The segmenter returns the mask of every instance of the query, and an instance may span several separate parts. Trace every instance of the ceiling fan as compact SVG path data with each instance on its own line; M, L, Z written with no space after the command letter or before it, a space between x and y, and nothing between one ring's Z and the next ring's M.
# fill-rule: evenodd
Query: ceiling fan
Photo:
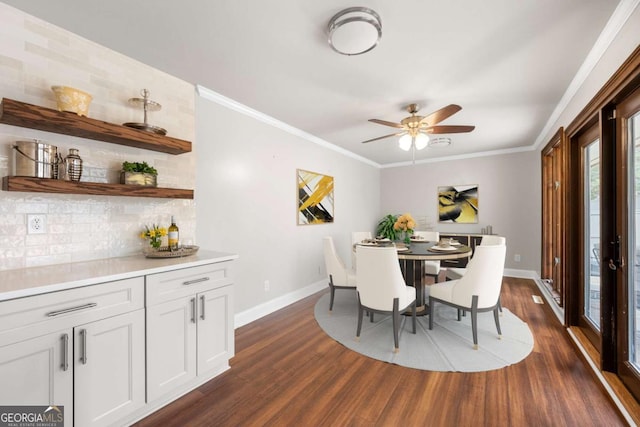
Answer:
M459 125L439 125L437 124L463 109L459 105L451 104L436 111L426 116L422 116L416 115L420 107L416 104L410 104L405 109L412 115L405 118L398 123L376 119L369 119L369 121L375 123L400 129L398 132L375 138L364 141L362 143L367 143L395 136L400 136L399 145L401 149L408 151L412 148L420 150L426 147L429 143L429 134L440 134L463 133L474 131L475 126Z

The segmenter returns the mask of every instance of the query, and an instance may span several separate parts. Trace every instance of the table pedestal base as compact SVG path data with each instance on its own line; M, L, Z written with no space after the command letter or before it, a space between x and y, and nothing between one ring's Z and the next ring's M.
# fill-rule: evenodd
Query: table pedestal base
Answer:
M417 311L416 315L423 316L428 314L428 307L425 292L425 266L423 260L399 259L399 261L402 273L407 286L413 286L416 290L416 299ZM410 315L411 311L409 310L404 313Z

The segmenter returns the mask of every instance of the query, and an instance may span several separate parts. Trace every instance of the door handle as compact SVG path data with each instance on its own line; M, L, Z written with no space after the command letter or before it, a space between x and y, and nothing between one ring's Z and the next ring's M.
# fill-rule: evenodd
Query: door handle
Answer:
M621 243L622 239L620 235L617 235L615 240L610 242L613 252L613 257L608 259L608 265L609 269L614 271L625 266L625 262L623 257L621 255Z
M61 337L62 347L62 360L61 367L63 371L67 371L68 369L68 345L69 339L68 334L64 333Z
M192 323L196 323L196 319L197 315L196 312L197 308L196 303L196 298L194 297L195 298L191 298L190 303L191 301L191 310L192 308L191 321Z
M203 294L201 297L200 295L201 303L201 312L200 316L201 320L205 320L205 297Z
M87 361L87 333L86 329L81 329L80 332L81 342L82 346L82 350L81 354L80 361L83 365L86 365Z

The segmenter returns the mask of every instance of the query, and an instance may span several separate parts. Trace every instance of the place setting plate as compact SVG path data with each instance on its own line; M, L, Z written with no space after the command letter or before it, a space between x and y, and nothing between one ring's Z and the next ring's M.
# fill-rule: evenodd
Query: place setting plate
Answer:
M458 247L452 246L447 247L443 247L436 245L429 248L427 249L429 250L437 252L446 252L455 251L459 249Z

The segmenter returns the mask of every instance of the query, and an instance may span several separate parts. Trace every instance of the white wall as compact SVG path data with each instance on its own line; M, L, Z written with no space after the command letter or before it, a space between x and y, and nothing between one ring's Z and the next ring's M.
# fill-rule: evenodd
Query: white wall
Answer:
M612 76L615 72L640 44L640 7L636 7L615 37L606 47L606 51L584 78L584 80L575 94L569 100L565 100L565 106L552 126L550 126L546 135L540 144L540 150L546 145L560 127L567 127L578 115Z
M484 226L491 225L494 233L507 237L507 251L506 268L540 272L540 235L541 231L540 200L540 171L538 159L539 153L534 151L450 161L445 161L382 169L381 202L383 214L409 212L416 217L425 217L432 228L441 232L468 232L479 233ZM461 185L477 184L479 191L479 224L463 224L439 223L437 212L438 207L437 190L439 186ZM514 254L520 254L521 262L514 262Z
M51 85L65 85L79 88L92 94L94 98L89 110L89 117L114 123L141 122L143 112L126 104L130 97L139 97L141 88L148 88L154 100L162 104L162 111L150 113L149 123L165 128L171 136L192 141L195 135L194 90L192 85L5 5L0 2L0 96L51 108L56 106ZM143 241L137 236L145 224L158 223L167 225L171 214L175 214L181 229L183 240L195 240L195 207L193 201L145 198L47 194L0 191L0 270L128 255L141 252ZM158 185L164 187L195 188L195 156L191 153L176 156L85 139L0 124L0 176L10 175L12 147L15 141L37 138L58 147L65 157L69 148L78 148L85 164L82 181L117 182L122 161L146 161L159 170ZM47 234L27 235L26 216L31 213L44 214L47 222Z
M374 230L379 215L380 197L380 169L331 150L202 97L196 98L197 150L196 210L198 219L197 228L198 241L201 246L238 253L240 258L236 263L236 312L240 312L316 283L327 285L321 241L323 236L333 236L338 251L346 264L350 264L350 235L351 231ZM298 168L333 176L335 187L335 221L331 224L296 226L297 202L296 172ZM270 281L270 291L264 289L264 280Z

